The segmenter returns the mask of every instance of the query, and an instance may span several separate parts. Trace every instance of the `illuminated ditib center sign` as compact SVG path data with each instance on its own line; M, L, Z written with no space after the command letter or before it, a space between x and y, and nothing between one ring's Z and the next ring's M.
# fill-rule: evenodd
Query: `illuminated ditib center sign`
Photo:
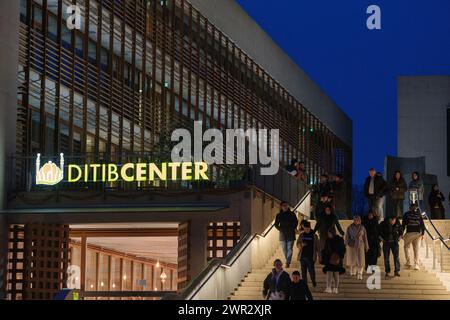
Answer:
M85 182L113 182L121 180L128 182L138 182L160 180L164 181L169 180L208 180L207 171L209 166L204 162L170 162L162 163L158 165L154 163L125 163L120 165L111 163L97 164L86 164L82 165L76 164L68 164L66 168L64 165L64 156L61 152L59 167L50 160L41 167L40 162L40 154L37 154L36 165L36 185L55 185L64 180L66 170L68 183Z

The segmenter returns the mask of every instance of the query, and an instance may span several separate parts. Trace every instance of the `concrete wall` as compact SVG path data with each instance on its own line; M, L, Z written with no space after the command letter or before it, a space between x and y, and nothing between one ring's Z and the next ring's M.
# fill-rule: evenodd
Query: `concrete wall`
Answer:
M450 103L450 76L417 76L413 77L398 77L398 84L398 157L425 157L425 167L426 173L438 176L438 182L446 198L448 197L450 190L450 179L447 175L447 126L446 113ZM446 209L446 217L450 218L450 208L446 199L445 203Z
M5 198L6 194L5 187L5 175L6 159L7 155L15 152L15 136L17 97L18 44L19 8L19 0L2 0L0 3L0 210L4 208L6 204ZM4 297L5 291L1 288L6 275L7 239L7 220L6 215L0 214L0 300Z
M236 45L249 55L252 59L262 67L312 113L327 125L332 132L350 146L352 145L352 121L320 88L269 36L239 5L235 0L187 0L204 15L221 31L234 41Z

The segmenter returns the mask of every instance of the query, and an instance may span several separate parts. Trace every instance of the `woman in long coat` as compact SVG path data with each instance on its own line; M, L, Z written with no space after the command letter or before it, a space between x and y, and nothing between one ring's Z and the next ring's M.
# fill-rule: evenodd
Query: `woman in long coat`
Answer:
M369 210L367 217L363 220L363 224L366 230L369 245L369 249L365 256L365 265L366 271L369 266L377 266L377 261L381 254L379 227L378 218L375 214L373 210Z
M350 268L350 275L357 275L357 278L361 280L363 272L365 265L365 253L369 250L369 246L365 227L361 223L361 216L355 216L354 221L347 229L344 241L347 248L347 264Z
M332 210L332 207L328 205L325 208L321 216L317 221L315 227L313 231L315 233L319 230L319 239L320 251L323 250L326 241L328 237L328 232L331 228L336 234L336 228L338 229L340 234L344 236L344 232L339 222L339 220Z

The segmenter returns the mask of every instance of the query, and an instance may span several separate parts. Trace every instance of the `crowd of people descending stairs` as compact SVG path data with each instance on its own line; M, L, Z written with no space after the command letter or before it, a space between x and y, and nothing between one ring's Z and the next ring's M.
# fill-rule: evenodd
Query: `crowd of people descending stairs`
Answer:
M419 270L419 246L425 232L425 224L420 210L423 199L423 186L416 171L412 175L412 180L408 188L401 182L402 178L398 171L394 174L393 181L388 185L381 176L371 167L364 187L369 206L368 214L363 217L354 215L353 221L344 232L338 218L344 218L341 206L336 214L336 204L332 201L335 196L332 183L328 182L328 176L322 175L317 189L318 199L314 208L315 225L313 229L309 220L300 221L300 234L296 237L296 232L299 222L295 213L291 211L287 202L281 202L280 211L276 217L274 226L279 232L279 239L285 260L285 267L289 268L293 257L294 245L298 248L298 259L301 271L294 271L290 276L283 268L283 263L279 258L274 261L272 270L263 281L263 298L270 300L312 300L313 296L309 287L308 278L315 289L317 285L315 264L319 263L322 267L322 272L326 274L326 287L324 292L330 294L339 294L339 277L348 271L349 275L362 281L364 269L368 274L376 269L378 259L383 255L385 271L385 279L402 276L399 256L400 250L399 241L403 239L406 267L410 269ZM383 215L381 202L387 192L398 194L392 197L394 202L394 213L380 222ZM407 213L401 214L404 195L407 191L417 194L411 203ZM294 159L292 167L286 169L300 179L307 179L301 166ZM442 203L437 205L435 214L441 214ZM342 183L342 177L337 178L338 183ZM393 261L393 274L391 264L391 254ZM413 253L411 257L411 246ZM344 267L344 256L346 261Z

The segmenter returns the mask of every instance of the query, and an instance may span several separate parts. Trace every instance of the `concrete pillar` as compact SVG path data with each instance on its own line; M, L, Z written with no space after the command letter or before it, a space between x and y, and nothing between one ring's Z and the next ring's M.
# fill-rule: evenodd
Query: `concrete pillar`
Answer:
M6 170L7 156L15 152L17 96L18 46L19 19L20 9L20 1L16 0L2 0L0 3L0 100L0 202L0 210L4 210L6 205ZM4 298L6 294L6 287L5 283L6 273L7 241L7 218L5 214L0 213L0 278L0 284L3 282L3 286L0 285L0 300Z
M189 249L190 253L189 264L190 268L189 270L190 280L194 279L204 268L207 262L207 225L205 221L197 220L190 220L189 241Z

